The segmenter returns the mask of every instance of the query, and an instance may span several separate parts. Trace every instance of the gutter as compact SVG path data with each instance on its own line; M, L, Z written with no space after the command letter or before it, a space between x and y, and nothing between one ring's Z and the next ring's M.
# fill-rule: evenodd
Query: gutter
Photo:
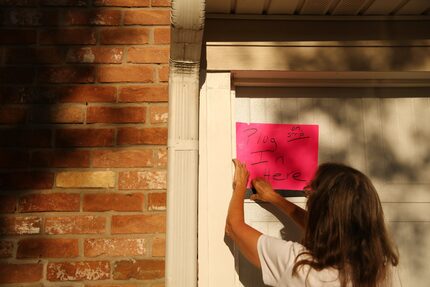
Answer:
M172 22L169 85L168 155L167 198L166 265L166 287L182 286L186 287L197 286L197 229L198 215L197 211L198 203L198 165L199 77L201 50L205 13L205 0L172 0L171 21Z

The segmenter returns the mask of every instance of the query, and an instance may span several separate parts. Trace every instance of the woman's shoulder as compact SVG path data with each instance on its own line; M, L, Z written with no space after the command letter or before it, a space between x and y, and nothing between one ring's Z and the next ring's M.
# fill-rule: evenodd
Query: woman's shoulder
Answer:
M259 237L258 243L259 245L270 249L281 249L278 251L289 251L296 254L297 255L302 252L307 250L306 249L301 243L293 241L286 240L279 238L263 234Z
M284 240L266 235L261 235L258 241L258 249L260 261L262 269L263 279L265 283L274 286L287 286L285 282L289 282L289 286L303 286L306 280L312 284L308 286L338 286L338 274L336 270L326 269L319 271L310 269L309 265L304 265L298 269L298 276L293 276L292 271L296 262L297 255L301 259L311 259L311 256L307 252L306 248L301 244L297 242Z
M258 240L257 247L259 255L261 260L268 262L276 262L281 271L285 270L292 267L295 264L297 256L303 257L304 258L309 256L306 252L306 248L301 244L297 242L285 240L267 235L262 234Z
M294 266L294 261L298 253L303 249L302 245L296 242L288 241L262 234L258 239L257 248L260 263L264 282L268 285L275 286L283 276L286 270L290 269L293 264Z

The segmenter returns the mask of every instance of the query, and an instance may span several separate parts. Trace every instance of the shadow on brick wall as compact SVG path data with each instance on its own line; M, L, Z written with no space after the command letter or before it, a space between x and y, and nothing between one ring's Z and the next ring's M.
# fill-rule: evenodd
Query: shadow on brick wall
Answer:
M6 236L42 233L42 218L37 212L77 212L81 210L80 191L73 191L73 179L64 175L69 171L85 171L112 167L103 151L138 145L165 145L167 141L167 129L164 121L154 121L155 125L148 128L139 127L150 119L147 103L167 102L167 68L168 48L162 51L162 59L152 60L138 54L130 64L125 61L126 45L140 45L158 41L151 29L139 26L123 28L124 12L114 7L98 7L105 1L74 0L56 1L5 0L0 2L0 177L0 211L5 215L0 218L0 234ZM82 188L113 188L117 185L115 175L109 174L109 182L89 183ZM11 258L14 247L10 241L0 241L0 258ZM91 159L93 149L99 149L99 163L94 163ZM152 86L136 85L142 84L160 83ZM145 167L145 163L138 163L135 167ZM67 189L67 193L53 192ZM159 40L161 44L167 44L166 40ZM8 215L26 213L16 217ZM136 151L136 158L143 155ZM166 31L159 28L162 36Z
M44 209L55 211L80 211L75 207L69 210L70 204L51 206L46 202L37 207L27 209L21 204L15 203L19 195L31 190L50 190L54 188L54 169L85 168L90 166L89 151L85 147L106 147L115 145L115 131L111 128L93 128L87 118L89 114L87 107L89 103L116 103L117 93L115 86L97 84L96 71L98 63L122 63L122 49L103 48L96 45L98 40L97 25L120 25L120 11L107 10L87 7L89 1L62 1L63 7L58 7L55 1L41 1L41 6L31 7L36 1L4 1L1 11L2 26L0 31L1 55L0 101L2 105L0 109L0 169L0 188L5 191L0 210L5 212L24 211L45 211ZM26 230L10 230L7 224L4 233L25 233ZM10 3L17 3L16 6L6 6ZM71 198L63 198L65 203ZM30 225L36 228L37 223Z

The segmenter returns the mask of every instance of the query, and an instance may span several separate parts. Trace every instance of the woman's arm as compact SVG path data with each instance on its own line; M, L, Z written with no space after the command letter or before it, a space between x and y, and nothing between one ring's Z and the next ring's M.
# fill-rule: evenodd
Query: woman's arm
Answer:
M260 237L261 233L244 222L244 198L246 190L246 186L249 178L249 173L244 164L235 159L233 161L235 165L235 171L233 185L233 194L230 203L226 223L226 233L237 245L242 254L255 266L260 267L260 263L258 255L257 246L258 238Z
M261 178L256 179L252 180L252 184L255 188L258 193L251 195L251 200L258 200L271 203L287 215L299 226L303 229L305 228L307 213L307 211L298 206L291 202L285 199L280 195L274 191L269 182Z

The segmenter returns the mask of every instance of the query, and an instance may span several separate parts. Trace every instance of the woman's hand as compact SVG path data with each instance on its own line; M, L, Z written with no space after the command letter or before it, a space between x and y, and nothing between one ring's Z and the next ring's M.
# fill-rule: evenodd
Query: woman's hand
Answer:
M233 182L233 188L239 187L245 189L247 185L249 177L249 172L246 167L246 164L241 162L237 159L233 159L234 167L235 165L235 170Z
M257 200L272 203L272 204L279 198L279 194L276 193L273 189L269 182L262 178L257 178L252 180L252 184L255 189L256 189L257 193L250 196L252 197L249 197L253 200Z
M298 206L282 197L281 195L275 192L269 182L262 178L257 178L252 180L252 184L258 193L251 195L250 199L255 200L259 200L265 202L271 203L287 215L292 218L294 222L303 229L305 228L307 215L307 211Z

